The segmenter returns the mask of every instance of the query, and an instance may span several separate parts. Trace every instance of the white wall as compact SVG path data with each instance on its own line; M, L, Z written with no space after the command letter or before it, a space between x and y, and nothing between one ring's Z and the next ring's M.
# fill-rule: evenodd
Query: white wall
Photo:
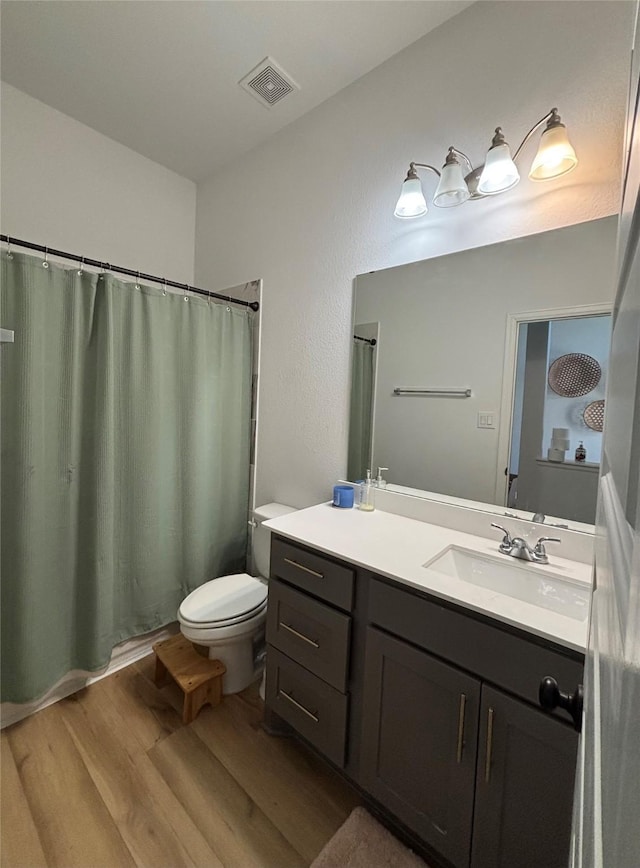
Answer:
M3 82L1 94L1 175L2 197L0 220L3 234L188 283L193 283L194 263L196 192L194 183L159 165Z
M621 145L628 75L632 5L618 2L478 2L197 188L196 280L221 287L259 276L264 279L257 498L302 506L329 497L332 484L346 471L352 284L355 274L610 215L618 210ZM501 124L514 146L529 127L553 105L559 107L581 161L576 171L550 184L523 183L507 195L446 210L432 209L423 220L397 221L391 213L410 159L438 163L453 142L480 162L496 125ZM433 181L427 176L425 186L433 194ZM524 156L530 160L535 149L530 145Z

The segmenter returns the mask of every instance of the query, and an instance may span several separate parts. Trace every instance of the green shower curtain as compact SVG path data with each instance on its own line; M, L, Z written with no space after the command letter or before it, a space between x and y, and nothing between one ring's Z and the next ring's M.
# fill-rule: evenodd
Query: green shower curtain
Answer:
M42 258L2 251L1 326L15 331L15 343L3 345L1 364L1 555L2 701L22 702L39 697L70 669L95 670L107 664L114 644L173 621L182 598L206 579L245 568L249 476L251 380L251 313L143 285L138 289L113 277L42 264Z
M365 478L367 469L371 469L373 392L374 370L374 347L370 343L354 339L352 363L352 374L347 479L354 481Z

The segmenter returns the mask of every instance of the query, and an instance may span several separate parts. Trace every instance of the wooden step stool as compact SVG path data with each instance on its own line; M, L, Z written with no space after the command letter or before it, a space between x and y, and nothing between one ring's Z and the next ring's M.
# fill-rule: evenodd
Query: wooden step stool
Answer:
M204 704L209 703L214 707L220 703L222 695L222 678L227 669L221 661L208 659L197 652L192 643L179 634L152 646L156 656L155 681L156 687L162 687L166 682L169 674L184 693L183 721L186 725L192 722Z

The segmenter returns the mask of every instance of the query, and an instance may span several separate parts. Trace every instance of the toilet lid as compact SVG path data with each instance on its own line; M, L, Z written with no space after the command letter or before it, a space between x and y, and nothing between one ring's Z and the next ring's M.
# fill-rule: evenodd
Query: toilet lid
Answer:
M268 593L266 584L246 573L220 577L207 582L193 591L182 603L179 610L179 619L195 624L221 624L227 622L236 622L247 619L264 607Z

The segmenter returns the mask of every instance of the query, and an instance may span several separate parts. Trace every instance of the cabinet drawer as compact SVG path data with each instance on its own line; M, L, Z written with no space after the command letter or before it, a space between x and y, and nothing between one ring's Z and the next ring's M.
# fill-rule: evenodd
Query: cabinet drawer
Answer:
M352 610L354 571L323 556L312 552L277 537L272 537L271 550L271 576L282 579L299 587L318 597L348 611Z
M369 621L490 682L497 685L537 706L540 680L547 675L553 676L564 690L572 691L583 679L583 663L561 652L541 645L414 594L377 580L371 581ZM553 713L563 720L568 720L568 715L560 709Z
M351 628L351 617L328 606L272 578L269 587L269 599L267 613L267 639L269 643L343 693L346 689L349 660L349 644Z
M269 647L267 653L267 670L266 697L267 705L339 767L344 767L348 697L331 687L273 647Z

